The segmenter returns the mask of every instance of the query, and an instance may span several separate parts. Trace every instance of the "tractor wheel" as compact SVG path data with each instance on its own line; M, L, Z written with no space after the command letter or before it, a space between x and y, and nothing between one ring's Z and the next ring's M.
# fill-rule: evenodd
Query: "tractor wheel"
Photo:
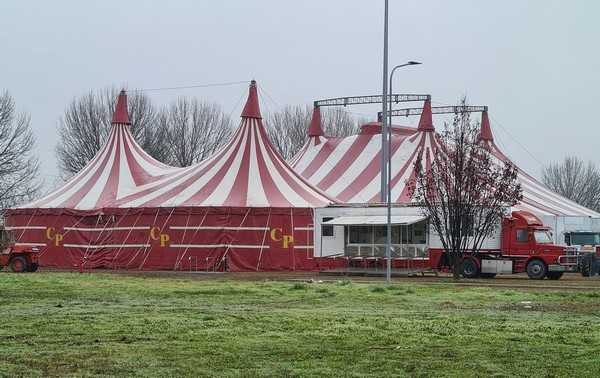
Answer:
M549 272L551 271L547 272L547 278L551 280L558 280L562 277L564 272Z
M28 266L27 261L24 257L20 256L16 256L11 259L11 260L9 264L11 271L16 273L20 273L25 272L28 270Z
M531 260L527 265L526 270L528 275L530 279L535 279L540 280L546 277L547 269L546 265L543 261L539 260L535 259L537 260Z
M462 276L465 278L475 278L479 277L480 271L476 261L472 258L468 258L463 260L462 265Z
M34 263L30 264L28 271L31 272L36 272L38 270L39 264L37 263Z
M496 273L481 273L480 276L481 278L488 279L492 279L496 277Z

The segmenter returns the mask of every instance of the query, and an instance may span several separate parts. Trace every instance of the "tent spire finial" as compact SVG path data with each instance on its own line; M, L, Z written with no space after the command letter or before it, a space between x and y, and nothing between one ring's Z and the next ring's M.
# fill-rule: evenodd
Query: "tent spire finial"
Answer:
M320 108L319 106L315 106L313 112L311 121L308 132L308 136L311 137L317 137L322 136L325 134L324 133L321 126L321 115Z
M128 114L127 105L127 95L124 89L122 89L117 99L117 104L116 104L112 119L112 124L120 124L131 125Z
M479 140L488 141L493 142L494 140L490 125L487 108L486 106L486 110L482 111L480 130L479 136Z
M432 117L431 100L429 96L425 101L419 122L418 127L418 131L436 131L433 124Z
M256 81L252 80L249 87L249 93L248 98L241 115L242 117L262 119L259 106L257 90Z

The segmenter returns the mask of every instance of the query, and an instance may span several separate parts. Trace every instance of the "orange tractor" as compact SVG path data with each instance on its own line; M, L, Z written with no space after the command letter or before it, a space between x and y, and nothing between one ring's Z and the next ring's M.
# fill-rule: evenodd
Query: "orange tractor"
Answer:
M0 230L0 270L5 266L8 266L12 272L35 272L38 268L38 258L39 248L35 246L23 246L15 244L12 233L2 227Z

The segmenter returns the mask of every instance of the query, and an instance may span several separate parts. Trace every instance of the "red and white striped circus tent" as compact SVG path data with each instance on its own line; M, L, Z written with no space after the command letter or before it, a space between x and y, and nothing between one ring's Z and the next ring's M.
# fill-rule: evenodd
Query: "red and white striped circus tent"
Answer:
M376 123L364 125L359 134L341 138L326 138L318 130L318 113L312 123L313 132L299 154L292 160L292 165L296 171L306 178L309 182L345 203L380 203L381 133L381 125ZM391 161L392 173L390 182L391 186L392 200L399 203L411 202L407 181L415 177L414 162L420 157L427 163L432 160L439 147L432 119L430 102L427 100L417 128L393 127L391 145Z
M366 124L359 134L342 138L329 138L323 135L320 125L320 114L316 108L309 130L309 139L296 156L290 162L294 169L314 185L344 203L380 203L381 129L380 124ZM391 167L392 200L397 203L412 203L407 184L415 175L414 164L420 155L427 166L440 148L432 120L431 105L429 100L426 100L417 128L392 127ZM524 199L514 209L528 210L540 215L588 217L600 217L598 213L577 204L551 191L531 176L519 168L518 179L522 186ZM498 161L511 161L494 143L487 112L483 112L480 138L487 144Z
M81 172L59 189L39 200L6 213L6 226L14 231L18 244L41 247L40 260L42 266L83 269L87 268L205 270L300 270L315 269L316 265L312 252L313 209L333 203L333 198L312 186L291 168L271 146L262 123L255 81L250 86L248 99L242 113L241 122L232 139L212 157L195 165L184 168L169 167L153 159L142 150L130 134L125 93L120 95L114 115L111 133L106 144L97 155Z
M94 210L113 206L118 199L134 193L142 186L165 178L183 169L168 166L156 160L149 155L136 143L130 130L130 123L127 110L127 96L123 90L118 97L112 121L112 127L107 141L93 159L76 175L65 184L37 201L21 206L23 208L63 208L81 210Z
M526 210L544 216L590 217L595 218L600 218L600 214L576 203L550 190L533 177L518 167L518 180L522 186L523 194L523 198L521 202L515 206L515 210ZM510 162L511 160L499 149L494 140L487 112L483 112L481 122L480 139L489 149L494 157L503 162Z

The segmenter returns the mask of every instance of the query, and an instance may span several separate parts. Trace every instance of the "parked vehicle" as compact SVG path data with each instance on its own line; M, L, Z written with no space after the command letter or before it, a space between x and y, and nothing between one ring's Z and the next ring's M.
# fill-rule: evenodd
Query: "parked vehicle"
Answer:
M580 231L571 231L564 233L565 244L575 249L578 257L577 267L583 276L588 277L600 273L600 232Z
M35 272L38 268L38 258L39 248L34 246L30 246L16 245L12 233L4 228L0 228L0 269L7 265L12 272Z
M576 249L572 247L561 246L554 244L550 228L543 225L542 221L534 215L525 211L514 211L511 216L506 218L502 221L500 238L498 238L499 244L496 248L481 250L476 253L463 254L462 275L467 278L492 278L499 274L522 273L526 272L530 279L547 279L557 280L561 278L564 272L578 270L578 258ZM431 267L446 268L448 259L443 249L431 248L430 253L430 261Z

